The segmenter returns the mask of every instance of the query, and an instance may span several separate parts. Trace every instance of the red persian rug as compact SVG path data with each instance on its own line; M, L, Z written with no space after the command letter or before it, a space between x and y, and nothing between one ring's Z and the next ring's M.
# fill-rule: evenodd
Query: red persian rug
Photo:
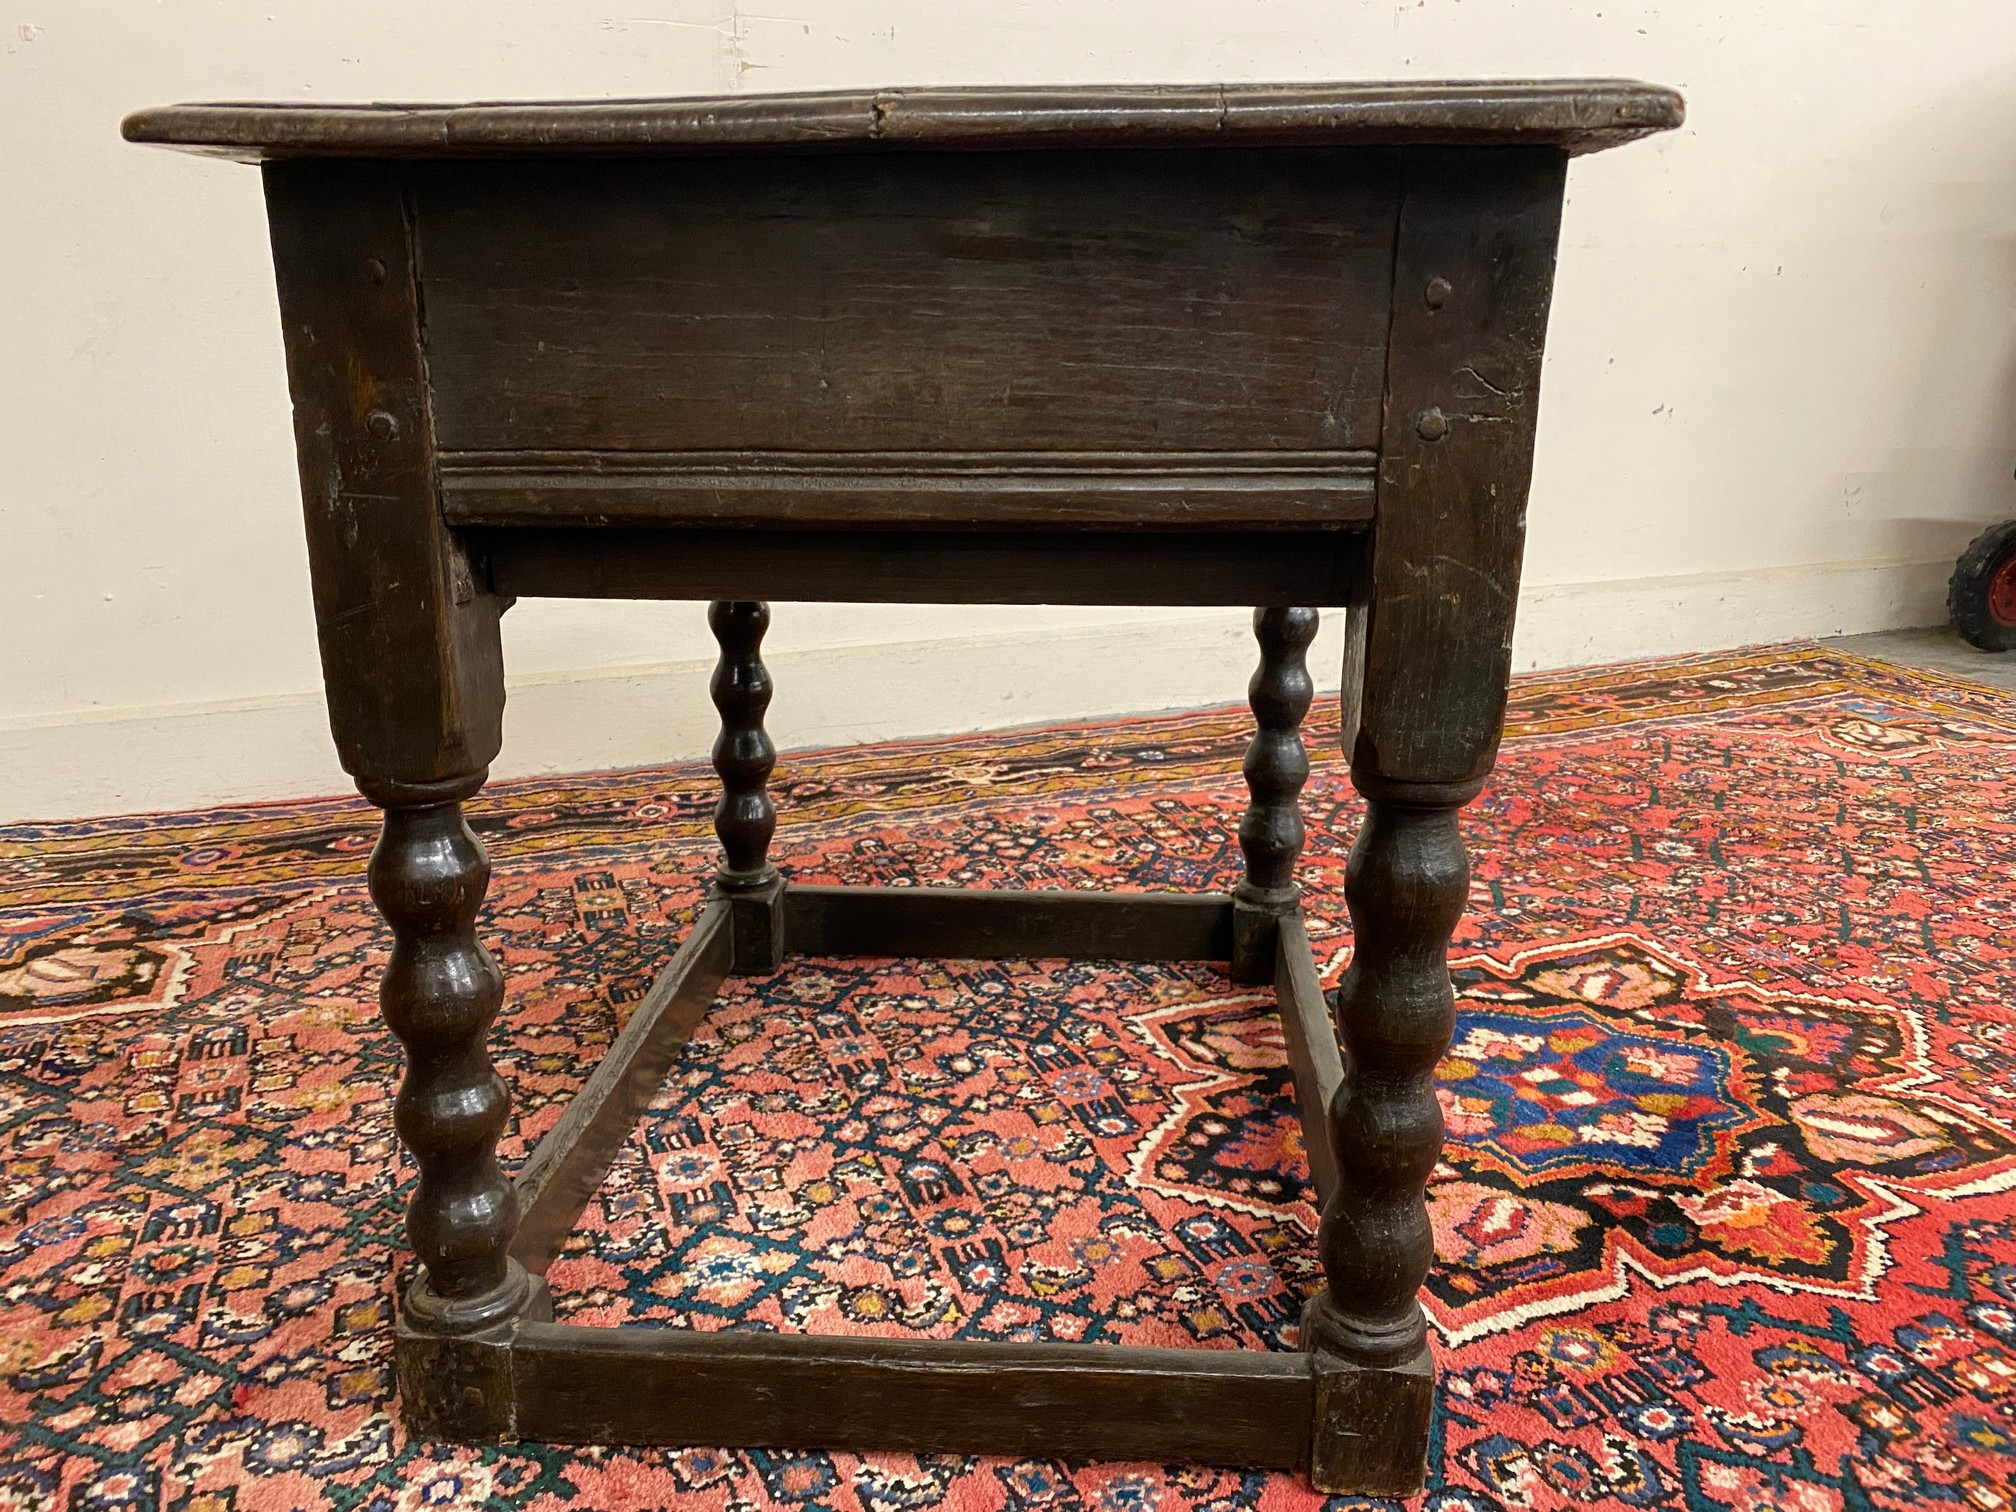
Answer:
M1475 896L1455 949L1460 1018L1442 1086L1452 1140L1430 1190L1441 1258L1427 1295L1444 1373L1426 1504L1433 1508L2007 1509L2016 1504L2016 922L2015 705L1972 686L1795 648L1523 680L1497 780L1468 817ZM849 1509L1289 1509L1318 1502L1295 1478L1209 1469L823 1453L449 1448L410 1443L392 1418L388 1328L404 1175L390 1124L396 1048L376 1024L372 990L386 944L359 881L374 816L354 799L0 830L0 1509ZM1270 1001L1203 967L831 960L730 987L551 1275L562 1317L729 1327L1284 1349L1316 1275L1306 1175ZM1236 874L1243 710L789 756L778 777L780 860L805 881L1225 888ZM711 774L695 765L493 787L475 815L497 864L485 928L512 986L493 1044L518 1097L511 1158L549 1125L693 915L710 862ZM1338 886L1358 810L1334 751L1334 709L1315 722L1306 882L1319 963L1332 980L1351 949Z

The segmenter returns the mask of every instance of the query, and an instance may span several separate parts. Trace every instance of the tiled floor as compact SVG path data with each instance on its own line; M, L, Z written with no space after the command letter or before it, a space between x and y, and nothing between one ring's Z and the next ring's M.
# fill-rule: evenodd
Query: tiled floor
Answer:
M1964 642L1949 627L1888 631L1840 637L1823 643L1895 665L1965 678L2016 694L2016 652L1999 654L1981 652Z

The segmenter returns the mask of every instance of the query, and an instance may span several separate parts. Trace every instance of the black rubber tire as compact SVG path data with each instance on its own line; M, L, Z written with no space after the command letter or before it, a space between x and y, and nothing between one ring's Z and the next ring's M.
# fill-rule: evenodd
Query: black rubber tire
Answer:
M1958 560L1950 580L1947 601L1950 618L1956 630L1967 642L1984 651L2001 652L2016 649L2016 626L1999 622L1990 611L1988 598L1990 585L1999 571L2016 552L2016 521L2008 521L1988 528L1972 542Z

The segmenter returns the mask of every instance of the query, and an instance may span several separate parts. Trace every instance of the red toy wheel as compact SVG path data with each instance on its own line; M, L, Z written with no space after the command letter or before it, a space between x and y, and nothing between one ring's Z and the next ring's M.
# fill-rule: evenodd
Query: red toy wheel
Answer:
M2016 626L2016 554L2011 554L2000 562L1988 586L1987 603L1990 614L2001 625Z
M1949 584L1948 607L1954 626L1965 639L1982 650L2001 651L2016 649L2016 521L1995 525L1978 537L1959 559Z

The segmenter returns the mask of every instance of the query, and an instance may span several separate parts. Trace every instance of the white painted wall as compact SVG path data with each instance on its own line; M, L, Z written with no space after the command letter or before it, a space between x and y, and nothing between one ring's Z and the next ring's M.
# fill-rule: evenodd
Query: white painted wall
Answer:
M715 0L7 0L0 13L0 696L0 817L67 815L342 789L321 721L278 331L255 172L121 144L116 123L129 108L181 99L436 99L674 94L893 84L1628 74L1683 88L1692 112L1684 132L1575 164L1551 338L1519 650L1522 665L1560 664L1937 621L1948 564L1977 527L2016 508L2016 27L2007 0L828 0L770 0L761 15ZM776 614L779 741L802 745L1236 698L1251 658L1237 613L789 607ZM703 682L711 648L697 607L526 603L506 619L513 688L505 771L559 770L693 757L712 735Z

